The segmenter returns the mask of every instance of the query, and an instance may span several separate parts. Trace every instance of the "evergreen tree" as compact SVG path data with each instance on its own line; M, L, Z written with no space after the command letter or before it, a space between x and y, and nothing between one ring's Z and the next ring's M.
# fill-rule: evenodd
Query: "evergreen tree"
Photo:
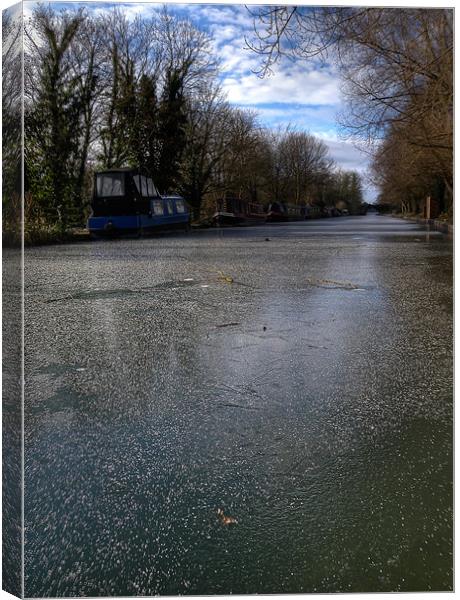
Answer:
M140 80L137 92L137 112L134 129L134 135L132 139L133 153L136 159L136 164L154 178L158 172L159 158L158 127L158 109L156 82L153 76L143 75Z
M76 168L79 154L82 119L83 101L78 84L78 78L69 71L68 50L83 20L82 14L65 15L57 24L50 10L40 8L34 13L35 27L41 35L44 43L44 48L39 65L39 90L34 104L28 107L25 113L25 163L26 189L30 189L34 200L51 220L56 221L61 229L65 229L75 217L72 205L72 198L78 173Z
M183 86L183 71L172 68L167 73L165 86L158 113L158 135L159 149L158 167L154 177L159 189L165 192L174 188L179 185L179 174L180 160L185 146L187 118L186 113L186 101Z

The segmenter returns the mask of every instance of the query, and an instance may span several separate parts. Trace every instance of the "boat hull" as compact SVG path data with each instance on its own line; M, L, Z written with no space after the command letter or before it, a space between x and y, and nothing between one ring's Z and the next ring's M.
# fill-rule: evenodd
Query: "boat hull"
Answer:
M183 229L188 230L190 226L189 214L158 217L147 215L125 216L107 216L89 217L87 227L90 233L94 237L111 237L153 234L158 231L177 229Z
M225 226L232 226L244 224L245 218L243 215L239 215L235 213L230 213L218 212L213 215L212 219L212 223L216 226L220 227Z

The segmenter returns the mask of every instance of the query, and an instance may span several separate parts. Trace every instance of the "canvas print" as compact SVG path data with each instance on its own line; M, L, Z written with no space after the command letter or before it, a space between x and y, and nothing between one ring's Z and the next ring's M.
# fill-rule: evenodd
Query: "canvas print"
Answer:
M453 136L453 8L281 5L215 3L55 2L27 0L3 10L3 222L3 590L25 598L453 591L453 389L452 340Z

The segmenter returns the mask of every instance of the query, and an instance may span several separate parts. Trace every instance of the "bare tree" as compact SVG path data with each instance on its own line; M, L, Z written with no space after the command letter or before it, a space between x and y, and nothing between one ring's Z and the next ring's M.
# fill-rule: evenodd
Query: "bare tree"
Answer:
M260 138L256 112L232 108L227 114L224 131L226 139L224 160L220 164L219 180L222 193L234 195L241 197L248 191L248 173L251 169L254 157L258 153Z
M429 149L439 175L450 193L452 189L453 109L453 11L444 9L308 7L265 7L253 10L256 37L247 44L262 56L260 75L264 75L285 55L295 59L312 60L334 60L340 68L347 107L341 117L343 129L357 144L368 143L376 150L393 125L398 125L398 142L403 139L408 148L420 156L424 155L423 149Z
M228 135L228 116L231 110L218 86L210 86L206 89L201 89L200 94L189 98L187 102L187 119L185 149L180 167L181 181L180 190L189 199L196 217L199 217L202 201L205 195L217 191L219 187L217 174L219 172L227 151L229 142Z
M334 163L329 156L327 147L324 142L305 132L289 131L280 139L278 152L282 176L285 181L283 186L291 201L297 204L303 201L308 201L316 194L320 185L331 170Z
M189 19L180 19L171 13L165 5L157 20L157 31L162 47L162 69L164 74L174 69L180 75L181 83L186 93L190 93L203 87L207 87L213 80L217 74L219 64L212 50L211 39L207 33L199 29Z
M91 147L96 141L98 137L99 109L99 99L104 87L104 78L105 56L104 39L101 34L102 26L102 19L98 18L89 19L87 15L81 24L73 41L69 48L69 65L77 83L77 92L81 100L81 134L80 149L75 166L76 172L74 191L74 200L77 205L83 205L85 198L85 181L88 168L88 163Z

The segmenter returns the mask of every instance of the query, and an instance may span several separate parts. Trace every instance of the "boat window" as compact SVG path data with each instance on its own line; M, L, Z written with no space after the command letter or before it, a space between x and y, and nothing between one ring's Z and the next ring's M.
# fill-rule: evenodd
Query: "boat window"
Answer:
M175 201L176 209L177 213L186 213L184 200L180 199L176 199Z
M159 195L151 178L149 178L147 179L148 187L148 193L150 197L158 196Z
M167 200L167 205L169 213L170 214L172 215L174 213L174 209L173 204L171 200Z
M125 192L124 191L124 173L112 173L110 174L101 174L97 175L97 195L100 197L104 197L123 196Z
M142 196L147 197L148 195L148 191L147 180L145 176L140 176L141 180L142 192Z
M161 200L152 200L151 203L151 210L154 215L163 215L164 213L163 201Z
M136 175L134 176L133 177L138 193L141 194L141 190L140 175Z

